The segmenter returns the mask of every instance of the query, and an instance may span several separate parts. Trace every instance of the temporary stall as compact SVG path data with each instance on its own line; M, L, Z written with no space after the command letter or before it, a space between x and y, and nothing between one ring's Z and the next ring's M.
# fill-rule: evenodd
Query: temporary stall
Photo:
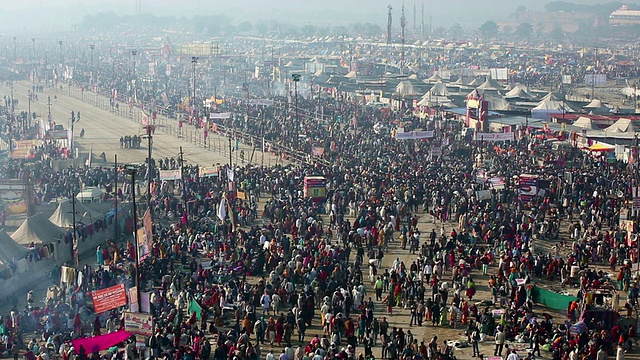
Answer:
M11 238L19 244L27 245L32 244L45 244L53 242L55 240L63 238L65 234L64 230L54 224L41 213L39 213L24 220L20 227L11 235Z
M103 193L101 189L96 187L87 187L77 194L76 199L77 199L82 202L100 202L102 199Z
M59 203L56 209L49 219L53 224L62 228L69 228L73 226L73 205L70 199L66 199ZM75 207L76 217L76 223L81 222L85 224L90 224L97 220L104 218L102 214L91 209L80 201L76 201Z

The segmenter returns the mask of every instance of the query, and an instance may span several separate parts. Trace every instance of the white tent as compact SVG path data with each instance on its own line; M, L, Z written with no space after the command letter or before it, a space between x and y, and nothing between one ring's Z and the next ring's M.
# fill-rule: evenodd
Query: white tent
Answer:
M429 95L441 96L445 96L445 97L450 95L450 93L447 88L445 84L441 82L438 82L431 87L425 96L431 94Z
M15 241L4 231L0 231L0 264L7 265L20 260L28 254L28 250L23 246L19 244Z
M631 120L626 118L621 118L618 120L613 124L605 129L604 131L608 133L635 133L637 130L634 126Z
M484 83L478 86L478 89L489 90L493 90L497 91L502 89L502 85L490 78L487 78Z
M430 77L424 80L423 81L423 82L428 83L435 83L440 82L443 80L439 75L437 72Z
M592 118L584 117L580 117L571 125L578 127L583 128L587 130L596 130L596 128L593 123L591 119Z
M406 80L399 82L397 86L396 87L396 93L401 96L409 96L416 95L416 93L413 86L410 81Z
M56 209L49 219L53 224L62 228L68 228L73 227L73 203L68 199L66 199L59 203ZM102 214L91 209L80 201L76 201L75 207L76 217L76 223L80 222L88 225L99 219L103 218Z
M609 108L600 100L598 99L594 99L588 104L582 108L586 110L595 113L601 113L599 114L607 113L609 112Z
M524 85L520 84L518 84L505 94L505 98L508 99L531 99L536 98L528 92L528 88Z
M566 113L572 113L577 111L570 107L566 102L560 101L551 93L548 93L531 111L532 118L541 119L550 119L551 114Z
M53 242L56 239L60 239L64 237L65 233L63 230L55 225L45 217L41 212L37 214L27 218L21 225L10 237L19 244L27 245L32 243L39 244L45 244Z

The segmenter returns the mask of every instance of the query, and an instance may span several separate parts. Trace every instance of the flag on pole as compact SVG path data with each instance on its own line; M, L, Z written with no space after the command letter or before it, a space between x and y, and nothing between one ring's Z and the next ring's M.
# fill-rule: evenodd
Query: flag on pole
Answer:
M218 218L222 221L224 221L226 217L227 206L226 203L226 197L222 197L218 207L217 214Z
M202 318L202 309L195 299L192 299L190 303L188 308L189 314L194 313L196 314L196 318L199 320L203 319Z

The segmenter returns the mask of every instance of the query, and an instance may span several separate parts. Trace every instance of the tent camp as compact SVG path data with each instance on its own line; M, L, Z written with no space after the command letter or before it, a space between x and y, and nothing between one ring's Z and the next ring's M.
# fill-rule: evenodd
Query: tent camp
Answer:
M608 133L634 133L637 131L631 120L626 118L621 118L618 120L613 124L605 129L604 131Z
M428 83L435 83L440 82L443 80L437 72L432 75L432 76L428 78L423 80L423 82Z
M70 199L66 199L59 203L55 211L48 219L55 225L62 228L68 228L73 227L73 205ZM99 219L103 218L102 214L89 208L78 200L75 205L76 217L76 223L80 222L86 224L90 224Z
M7 265L18 261L23 258L28 254L28 250L23 246L19 244L15 241L4 231L0 231L0 265Z
M27 245L32 243L37 244L45 244L50 243L55 239L62 239L65 235L65 231L55 225L45 217L41 212L37 214L27 218L21 225L10 237L19 244Z

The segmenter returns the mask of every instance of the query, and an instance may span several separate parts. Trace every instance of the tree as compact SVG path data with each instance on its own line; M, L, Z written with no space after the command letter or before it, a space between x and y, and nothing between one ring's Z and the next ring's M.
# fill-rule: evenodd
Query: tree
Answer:
M479 29L483 36L488 37L493 37L498 33L499 29L499 27L495 21L489 20L482 24Z
M514 33L515 35L519 37L527 40L531 38L534 32L534 29L532 24L528 23L520 23L522 24L518 25Z
M555 25L549 35L551 39L558 42L563 40L565 35L563 30L562 29L559 25Z
M242 21L238 26L238 31L240 32L247 33L251 31L253 26L251 22L249 21Z
M462 27L459 23L454 23L449 30L449 33L453 39L455 39L460 38L464 36L464 31Z

